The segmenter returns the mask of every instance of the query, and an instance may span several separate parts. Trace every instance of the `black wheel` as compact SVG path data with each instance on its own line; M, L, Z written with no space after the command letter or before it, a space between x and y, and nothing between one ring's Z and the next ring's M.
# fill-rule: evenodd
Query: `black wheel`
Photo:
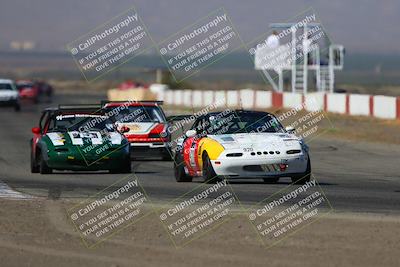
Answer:
M291 178L293 183L298 184L305 184L305 183L310 181L311 177L311 164L309 155L307 155L307 160L308 160L307 164L307 168L305 172L301 174L293 175Z
M129 160L126 160L124 164L119 168L114 169L110 169L109 172L113 174L124 173L131 173L132 171L131 165L131 161L129 157Z
M19 103L16 103L14 107L14 109L17 113L18 112L22 109L21 108Z
M39 168L40 173L43 174L50 174L52 173L52 169L48 167L48 166L41 153L37 153L39 154L40 163Z
M37 163L37 160L32 151L31 152L30 163L31 173L39 173L40 171L40 169Z
M268 178L263 178L264 183L271 184L277 183L278 182L280 178L278 177L272 177Z
M131 165L131 161L130 158L127 160L126 161L122 169L121 168L121 173L131 173L132 171Z
M220 181L220 180L217 176L212 166L211 162L207 153L204 153L203 156L203 167L202 169L203 179L205 183L214 183Z
M163 152L162 156L162 160L165 161L172 161L171 151L167 149Z
M186 174L185 170L184 169L184 163L181 155L177 153L176 157L175 155L174 168L174 172L175 178L177 182L192 182L192 177Z

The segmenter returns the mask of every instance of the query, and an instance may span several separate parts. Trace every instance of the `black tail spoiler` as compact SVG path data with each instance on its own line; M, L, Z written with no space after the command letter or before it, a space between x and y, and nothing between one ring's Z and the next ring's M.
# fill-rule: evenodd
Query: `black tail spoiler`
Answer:
M98 110L102 108L103 107L99 104L60 104L58 107L59 110Z
M187 114L189 115L178 115L168 116L167 119L168 122L172 122L185 120L195 117L191 114Z
M164 101L154 100L133 100L115 101L103 100L102 99L101 104L103 107L107 104L111 104L116 103L121 104L138 103L142 103L144 104L149 103L153 103L159 105L163 105Z

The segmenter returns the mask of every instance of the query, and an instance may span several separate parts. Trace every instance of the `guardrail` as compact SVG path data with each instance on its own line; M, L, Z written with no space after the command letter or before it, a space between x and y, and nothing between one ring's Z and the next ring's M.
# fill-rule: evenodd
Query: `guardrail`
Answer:
M323 110L329 112L357 116L367 116L385 119L400 119L400 97L396 97L377 95L345 94L337 93L325 93L319 92L306 94L296 93L279 93L275 92L249 89L235 90L173 90L169 89L158 93L158 100L164 100L165 104L187 107L202 107L210 105L218 100L219 106L234 107L241 107L245 109L280 108L294 108L302 106L308 111ZM304 105L309 99L313 99L313 106Z

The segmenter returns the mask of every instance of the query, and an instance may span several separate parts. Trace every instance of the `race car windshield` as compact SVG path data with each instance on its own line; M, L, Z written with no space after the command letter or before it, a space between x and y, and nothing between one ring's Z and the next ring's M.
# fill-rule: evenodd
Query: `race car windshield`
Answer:
M21 84L17 84L17 88L18 90L27 89L31 89L33 88L33 84L27 83L23 83Z
M212 135L223 134L248 133L270 133L283 132L284 130L282 126L275 117L268 114L262 113L230 113L230 114L219 116L220 114L208 116L208 123L209 125L206 130L208 134L214 134Z
M60 115L56 115L51 121L48 131L100 131L104 130L111 131L115 131L114 125L108 117L99 115L87 114L64 114Z
M165 120L164 116L163 115L158 107L150 106L131 106L126 109L122 109L115 115L113 119L117 122L122 123L130 123L151 122L164 122Z
M11 84L7 83L0 83L0 90L14 90L14 89Z

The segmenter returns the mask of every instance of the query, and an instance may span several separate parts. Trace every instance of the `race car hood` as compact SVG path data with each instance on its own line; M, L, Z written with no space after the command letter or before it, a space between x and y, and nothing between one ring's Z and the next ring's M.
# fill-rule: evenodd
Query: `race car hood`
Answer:
M101 135L100 131L90 131L86 132L72 131L66 132L55 132L47 133L46 135L50 140L53 146L57 146L70 145L74 146L97 145L101 145L105 143L110 143L113 145L121 145L123 137L120 133L116 132L109 132L109 137L105 137Z
M4 99L17 98L18 96L18 92L14 90L0 90L0 99Z
M301 140L297 137L291 134L283 133L239 133L237 134L211 135L208 135L208 137L218 142L227 150L232 149L249 147L258 148L258 147L263 148L267 146L270 148L282 148L282 147L294 149L301 149Z

